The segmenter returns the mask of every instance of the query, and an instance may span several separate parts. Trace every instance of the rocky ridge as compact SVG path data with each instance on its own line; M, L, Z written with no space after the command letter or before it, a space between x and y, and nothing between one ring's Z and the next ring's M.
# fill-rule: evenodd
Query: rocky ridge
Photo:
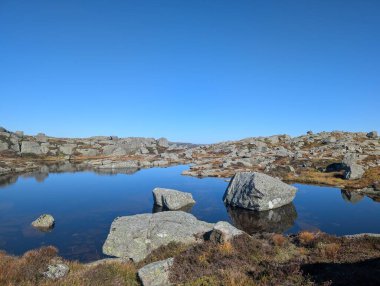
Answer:
M0 176L39 170L50 164L78 163L87 168L98 171L117 172L122 172L127 169L135 169L183 164L191 164L190 169L183 172L184 175L204 177L231 177L238 171L255 171L265 173L290 182L295 182L332 185L343 188L368 190L375 193L379 191L380 171L380 139L375 131L367 133L361 132L346 132L338 131L317 133L309 132L303 136L293 137L286 135L277 135L266 137L255 137L234 141L221 142L216 144L197 145L170 142L164 138L119 138L115 136L99 136L87 138L60 138L50 137L42 133L33 136L25 135L22 131L12 132L0 127Z

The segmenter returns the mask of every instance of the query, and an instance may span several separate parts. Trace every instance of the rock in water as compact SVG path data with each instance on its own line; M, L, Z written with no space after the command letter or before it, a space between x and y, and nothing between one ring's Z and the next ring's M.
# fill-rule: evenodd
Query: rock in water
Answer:
M203 241L203 235L212 230L213 224L197 220L193 215L180 211L173 211L169 212L162 212L151 214L143 214L121 217L115 219L111 226L110 232L103 246L103 254L124 258L129 258L136 262L143 260L152 251L163 245L167 245L171 242L176 242L190 244Z
M155 204L159 206L163 207L169 210L177 210L182 208L188 205L194 204L196 202L193 198L191 193L188 193L170 189L159 188L155 188L153 191L153 195Z
M166 286L171 285L170 281L169 280L169 273L170 269L173 264L174 260L173 258L171 258L164 260L155 262L147 265L142 268L138 271L138 275L143 285L144 286Z
M284 183L278 179L274 178L262 173L254 172L238 172L232 179L224 195L223 199L226 204L236 207L259 211L269 210L283 206L292 202L295 196L297 188Z
M55 221L52 215L48 214L43 214L34 221L32 222L32 226L36 228L43 229L49 229L53 228Z

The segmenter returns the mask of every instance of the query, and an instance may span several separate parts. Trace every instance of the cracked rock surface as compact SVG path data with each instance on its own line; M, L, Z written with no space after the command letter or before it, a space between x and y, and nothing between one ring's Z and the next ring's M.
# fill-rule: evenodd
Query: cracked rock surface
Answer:
M107 255L125 258L129 258L136 262L141 261L155 249L163 245L167 245L171 242L177 242L189 244L203 241L203 235L212 230L213 224L197 220L193 215L180 211L171 211L169 212L162 212L151 214L141 214L129 216L119 217L114 220L111 226L110 232L103 246L103 253Z

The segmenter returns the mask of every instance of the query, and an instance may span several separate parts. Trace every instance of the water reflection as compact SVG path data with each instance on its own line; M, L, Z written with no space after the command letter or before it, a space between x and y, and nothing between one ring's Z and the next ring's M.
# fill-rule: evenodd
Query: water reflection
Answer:
M233 223L236 227L245 231L250 234L262 232L273 232L280 233L284 232L293 226L297 218L297 213L294 205L295 204L291 203L282 207L267 211L262 211L260 212L231 207L227 205L227 211Z
M48 178L50 173L70 173L87 171L91 171L99 175L106 175L129 174L133 174L140 170L139 168L131 168L109 169L97 169L92 167L85 163L77 163L66 162L62 163L59 163L48 165L41 166L38 170L35 170L19 174L14 174L0 175L0 187L4 187L16 183L19 177L24 178L34 178L38 182L42 183Z
M341 191L341 195L344 200L351 203L357 203L363 199L364 197L365 196L359 193L354 191L342 190Z
M162 212L165 211L169 211L164 208L164 207L156 205L157 204L153 204L152 213ZM194 205L195 204L191 204L186 206L185 206L179 209L178 210L178 211L182 211L186 212L191 213L192 209Z

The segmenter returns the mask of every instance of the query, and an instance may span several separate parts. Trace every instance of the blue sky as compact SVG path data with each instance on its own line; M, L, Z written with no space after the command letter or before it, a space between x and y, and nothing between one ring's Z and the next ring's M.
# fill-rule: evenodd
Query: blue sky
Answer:
M52 136L82 137L96 135L166 137L174 141L206 143L263 135L282 134L299 135L309 130L320 131L327 130L366 131L380 128L380 0L332 0L224 1L220 0L164 1L85 1L75 0L53 1L22 1L0 0L0 125L12 130L23 130L30 135L42 132Z

